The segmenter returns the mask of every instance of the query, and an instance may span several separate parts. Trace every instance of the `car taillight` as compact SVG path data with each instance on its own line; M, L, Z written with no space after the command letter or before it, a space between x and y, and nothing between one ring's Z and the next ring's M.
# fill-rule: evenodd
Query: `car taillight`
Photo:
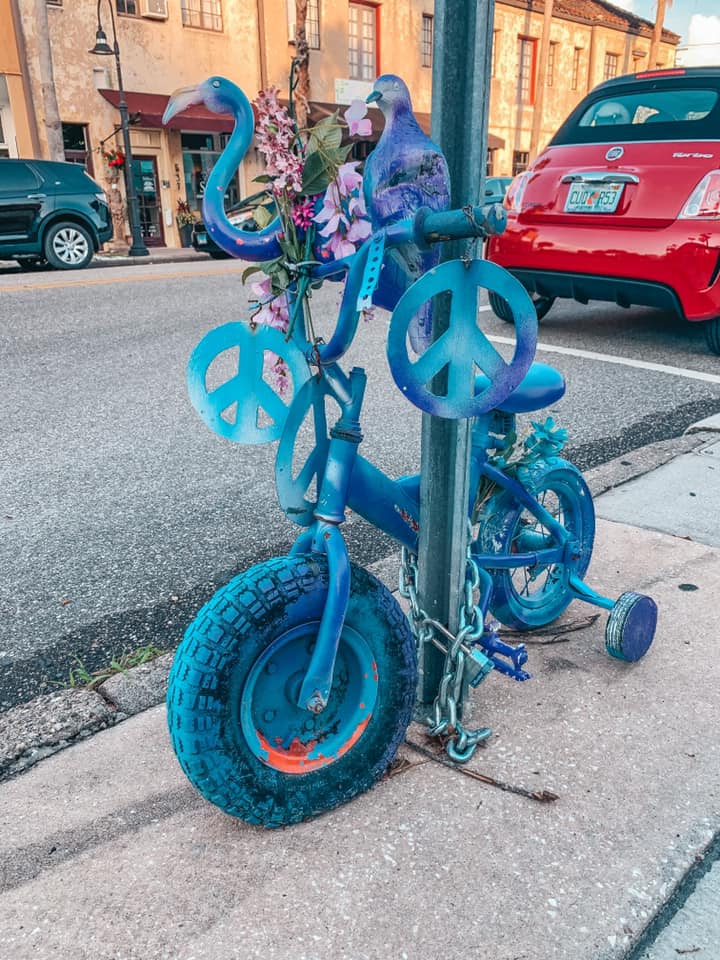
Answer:
M530 176L529 172L525 172L516 176L508 189L504 204L508 209L519 213L521 209L521 205L526 186Z
M704 177L693 191L679 215L679 219L715 219L720 218L720 170L712 170Z

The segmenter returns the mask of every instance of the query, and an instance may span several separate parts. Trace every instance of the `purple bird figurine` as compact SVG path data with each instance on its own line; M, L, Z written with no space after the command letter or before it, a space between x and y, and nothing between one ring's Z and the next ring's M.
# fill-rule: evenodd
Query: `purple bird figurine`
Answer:
M439 147L424 133L413 114L411 99L407 86L399 77L389 74L377 78L367 102L376 102L384 116L385 126L377 145L366 161L363 179L364 196L374 231L414 215L422 206L436 211L448 209L450 204L450 183L447 162ZM440 254L438 249L422 251L412 243L391 249L387 255L374 301L391 311L405 290L424 273L438 263ZM420 353L429 345L431 336L431 306L427 302L410 323L409 333L411 344L416 353Z

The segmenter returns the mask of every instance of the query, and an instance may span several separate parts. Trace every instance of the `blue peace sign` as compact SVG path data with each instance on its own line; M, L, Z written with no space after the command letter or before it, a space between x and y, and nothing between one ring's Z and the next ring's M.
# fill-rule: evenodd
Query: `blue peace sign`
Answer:
M399 300L392 317L388 334L387 355L393 379L408 399L424 411L443 418L456 419L478 416L498 406L514 391L528 370L534 357L537 339L537 315L531 300L521 283L496 264L478 259L469 264L455 259L431 270L412 285ZM512 359L506 362L478 327L477 288L490 289L506 300L512 313L515 327L516 345ZM407 335L410 322L421 306L434 295L448 292L451 296L449 327L414 361L408 356ZM431 390L430 381L447 368L447 389L439 393ZM484 372L490 384L476 393L476 371Z
M285 362L291 378L294 392L311 376L304 354L279 331L271 327L231 321L210 331L195 347L187 364L187 385L191 403L204 422L217 434L237 443L257 444L277 439L282 433L292 395L284 399L278 386L267 382L265 365L266 353L275 354ZM239 349L236 372L222 384L212 389L207 387L207 374L211 365L224 351ZM236 404L234 415L229 414Z
M326 398L336 399L331 385L324 379L317 379L313 377L302 386L292 404L278 448L276 457L275 474L277 494L281 506L290 520L301 526L308 526L312 523L327 460L330 442L326 409ZM293 475L297 438L301 427L311 410L314 434L314 444L297 473ZM314 485L314 494L310 491Z

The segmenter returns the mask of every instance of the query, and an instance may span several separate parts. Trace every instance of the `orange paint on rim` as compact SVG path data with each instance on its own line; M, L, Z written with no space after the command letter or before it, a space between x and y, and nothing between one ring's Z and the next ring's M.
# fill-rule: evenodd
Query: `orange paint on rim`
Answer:
M314 759L308 759L308 755L317 747L319 740L313 740L304 745L296 736L287 749L272 746L257 728L256 733L262 748L268 754L263 759L265 763L281 772L289 774L300 774L307 773L327 765L340 758L351 749L360 738L365 730L372 716L370 713L365 719L358 724L350 738L342 745L335 755L325 756L320 753Z

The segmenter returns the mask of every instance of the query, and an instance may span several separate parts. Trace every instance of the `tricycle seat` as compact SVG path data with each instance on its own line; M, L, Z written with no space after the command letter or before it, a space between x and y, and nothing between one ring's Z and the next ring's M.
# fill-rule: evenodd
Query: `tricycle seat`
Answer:
M559 400L565 393L565 382L561 373L551 366L541 363L533 363L524 378L511 394L497 407L500 411L513 414L530 412L544 408ZM476 376L475 385L476 395L489 387L491 381L483 374Z

